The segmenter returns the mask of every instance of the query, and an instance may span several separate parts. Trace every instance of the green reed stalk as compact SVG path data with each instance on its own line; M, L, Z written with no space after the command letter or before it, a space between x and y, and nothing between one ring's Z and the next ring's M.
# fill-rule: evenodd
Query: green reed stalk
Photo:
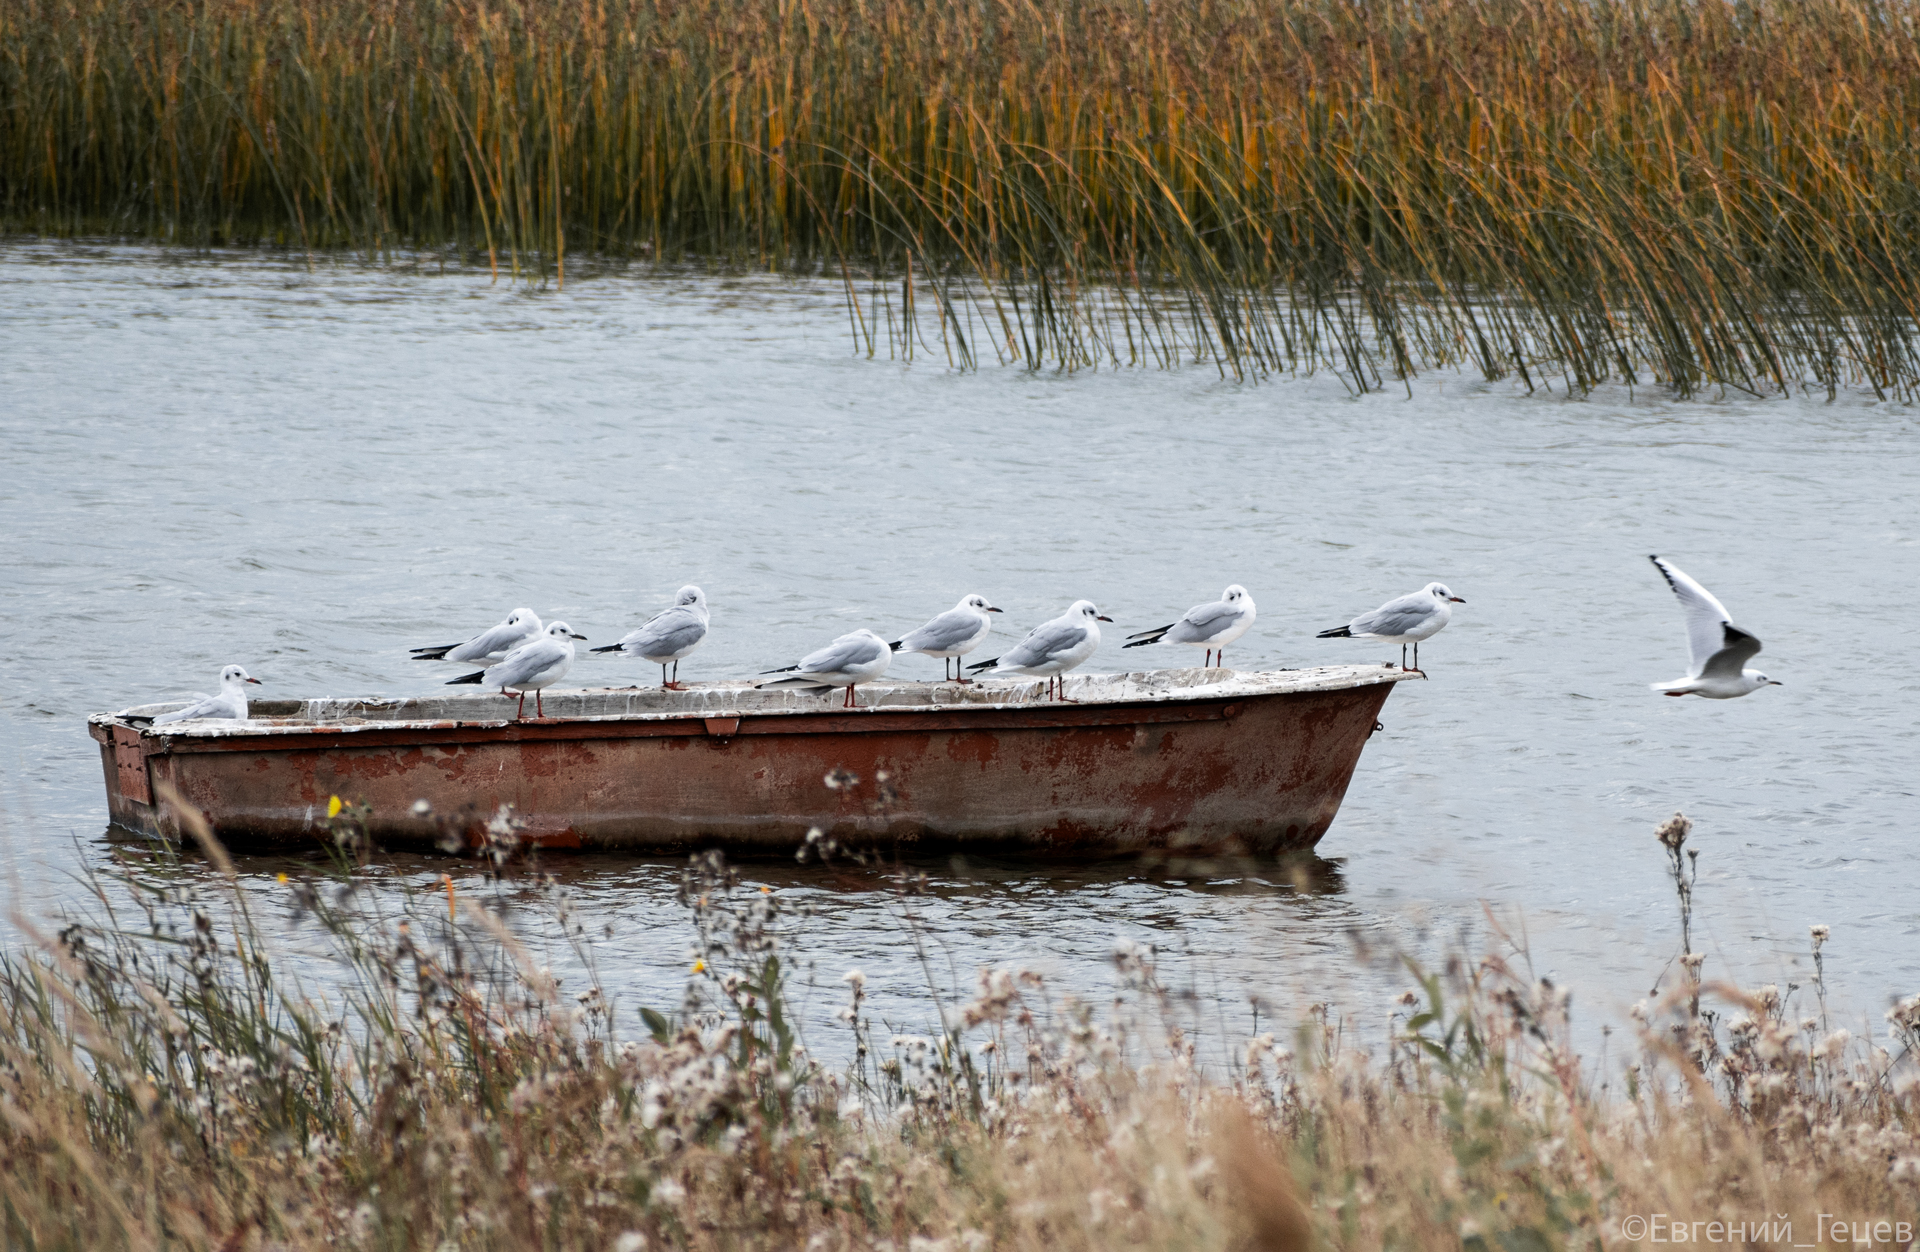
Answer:
M567 250L886 275L879 308L854 314L856 337L940 335L957 362L977 359L943 309L967 307L1000 359L1068 367L1202 359L1237 377L1328 366L1361 389L1444 367L1579 392L1611 379L1693 390L1858 386L1910 398L1920 377L1914 333L1920 269L1920 0L1109 0L953 5L940 0L623 0L566 7L455 0L0 0L0 231L321 248L453 247L514 275L563 277ZM915 305L892 315L912 255Z

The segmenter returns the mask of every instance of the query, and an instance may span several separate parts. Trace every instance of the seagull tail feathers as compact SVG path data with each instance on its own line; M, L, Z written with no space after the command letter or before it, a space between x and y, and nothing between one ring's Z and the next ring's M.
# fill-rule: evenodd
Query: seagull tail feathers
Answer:
M1137 634L1128 637L1130 641L1121 646L1125 647L1137 647L1160 642L1163 638L1172 628L1172 624Z
M486 671L482 670L449 680L445 685L460 685L464 684L479 685L486 679Z
M1316 638L1348 638L1352 637L1349 626L1343 626L1338 628L1322 631L1317 634Z

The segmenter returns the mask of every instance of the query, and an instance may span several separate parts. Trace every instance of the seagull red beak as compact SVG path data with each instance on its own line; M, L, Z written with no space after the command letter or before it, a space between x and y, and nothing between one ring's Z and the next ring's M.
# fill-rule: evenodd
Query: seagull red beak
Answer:
M261 680L249 676L245 681L252 684L261 685Z
M1110 623L1114 620L1104 615L1098 615L1097 620Z
M1455 596L1449 598L1450 601L1456 603L1466 603L1465 599Z
M1003 610L997 607L989 606L986 610L987 612L998 613L1004 612Z

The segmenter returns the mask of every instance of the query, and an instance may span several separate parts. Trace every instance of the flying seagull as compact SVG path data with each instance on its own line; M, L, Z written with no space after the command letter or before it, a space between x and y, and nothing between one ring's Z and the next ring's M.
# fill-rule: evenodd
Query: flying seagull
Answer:
M973 651L991 630L992 620L986 615L1003 612L979 595L964 596L952 609L938 615L890 645L894 652L914 653L943 659L943 682L948 678L947 669L952 668L954 680L964 683L972 681L961 676L958 660Z
M1406 671L1406 646L1413 644L1413 672L1419 672L1418 643L1439 632L1450 620L1452 603L1466 603L1442 583L1432 581L1421 590L1392 600L1338 628L1319 632L1318 638L1373 638L1402 645L1402 670Z
M1723 605L1698 582L1658 555L1648 558L1659 569L1680 602L1686 618L1691 667L1686 678L1650 686L1672 697L1693 694L1712 699L1730 699L1746 695L1768 685L1784 685L1758 671L1744 668L1747 661L1763 650L1759 638L1733 625Z
M710 621L708 606L703 592L698 586L686 585L678 591L675 604L659 613L615 644L592 649L596 653L621 653L635 656L660 665L662 669L662 689L682 689L677 680L677 662L699 646L707 635ZM673 666L673 682L668 682L667 667L670 662Z
M498 688L503 696L512 691L520 696L515 716L519 720L524 714L524 695L528 690L536 693L536 718L544 718L540 692L566 675L575 660L574 640L585 640L562 621L547 626L543 634L515 648L489 668L451 680L446 685L474 684Z
M487 667L499 661L515 648L541 634L542 623L532 610L524 607L515 610L502 622L463 643L410 649L413 660L430 661L444 660Z
M1253 600L1244 587L1236 584L1227 587L1218 601L1194 606L1179 620L1166 626L1131 636L1123 646L1129 648L1164 642L1203 647L1207 652L1205 664L1223 663L1224 648L1245 634L1255 622L1256 608ZM1216 652L1221 654L1219 662L1215 657Z
M1111 618L1103 616L1092 602L1079 599L1061 615L1036 627L1012 649L1000 657L969 666L972 672L988 671L984 676L1017 675L1048 678L1048 697L1064 700L1062 675L1083 663L1096 652L1102 640L1098 622L1111 622Z
M764 672L783 676L756 683L756 687L790 687L816 691L836 687L846 688L842 707L858 707L856 686L880 678L889 667L893 654L889 645L880 635L869 629L863 628L839 637L826 646L808 654L795 665Z

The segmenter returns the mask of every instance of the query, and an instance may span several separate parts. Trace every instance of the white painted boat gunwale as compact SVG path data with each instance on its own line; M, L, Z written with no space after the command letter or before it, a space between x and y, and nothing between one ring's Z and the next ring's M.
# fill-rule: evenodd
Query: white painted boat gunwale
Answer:
M548 689L544 700L568 705L577 701L628 696L628 708L610 712L550 714L536 722L530 708L522 724L533 726L611 724L715 718L815 717L899 713L907 714L1069 710L1192 703L1356 688L1398 682L1417 676L1389 663L1256 671L1192 668L1068 676L1066 704L1043 699L1044 681L986 681L964 686L936 681L863 684L857 709L841 708L839 689L827 695L780 689L757 689L749 682L690 683L680 692L645 686ZM141 728L143 735L169 740L352 734L358 732L514 726L513 697L477 692L421 697L320 697L303 699L304 715L263 717L237 722L210 719ZM184 706L186 702L168 700L90 716L89 723L127 725L126 717L158 715ZM417 705L450 710L435 716L400 718L379 715ZM482 706L498 706L506 715L471 716ZM667 703L667 707L632 708L634 699ZM1020 699L993 699L997 695L1017 693Z

